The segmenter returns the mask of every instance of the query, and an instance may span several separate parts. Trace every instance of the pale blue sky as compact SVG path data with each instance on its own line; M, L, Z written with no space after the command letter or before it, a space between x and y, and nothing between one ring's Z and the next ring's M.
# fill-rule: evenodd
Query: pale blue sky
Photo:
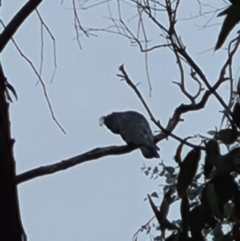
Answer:
M139 88L157 118L165 125L178 104L187 100L181 95L177 86L171 83L179 79L173 54L166 50L153 51L149 56L150 73L153 87L152 98L148 96L148 86L144 66L144 55L140 54L138 48L131 46L128 40L116 35L99 33L99 37L81 38L83 49L79 50L75 38L71 1L65 0L62 5L57 1L44 0L38 9L56 39L57 53L57 70L53 83L50 83L53 67L52 43L45 31L44 36L44 59L43 76L56 117L66 131L66 136L62 133L52 120L40 85L35 86L38 81L29 65L17 52L13 44L9 43L2 55L3 67L8 80L15 88L20 98L11 105L12 136L17 140L14 149L17 165L17 173L21 173L30 169L67 159L97 147L119 144L123 144L122 140L97 124L99 117L117 110L136 110L142 113L149 119L140 102L130 88L116 76L119 66L123 63L133 81L141 83ZM134 232L153 216L148 203L143 201L147 194L157 189L162 181L149 181L140 170L142 163L156 165L159 160L146 161L138 150L122 156L111 156L79 165L66 171L32 180L19 186L20 207L23 224L29 240L40 241L75 241L82 240L95 241L99 240L116 241L131 240ZM206 29L201 28L208 20L210 16L189 20L179 20L178 26L183 40L187 45L187 49L195 61L199 63L213 84L218 76L219 67L224 63L225 51L220 51L214 54L212 50L205 52L214 46L220 25ZM197 133L203 134L219 124L219 106L212 96L205 111L184 115L185 121L178 126L175 133L185 136ZM34 12L24 23L14 37L21 49L39 69L40 51L40 24L37 16ZM108 23L102 16L107 16L106 6L79 13L83 27L93 27ZM177 142L170 139L159 144L161 157L168 165L173 164L173 158ZM22 5L26 1L4 1L1 8L2 18L6 24ZM181 19L190 17L197 14L197 1L188 2L188 7L181 6ZM155 43L161 40L155 28L149 27ZM219 93L225 95L229 87L224 84ZM171 210L170 217L174 219L178 214L177 209ZM213 19L212 23L221 23L221 19ZM126 8L127 15L131 15L132 10ZM194 85L190 84L190 88L194 90ZM151 124L152 130L157 129Z

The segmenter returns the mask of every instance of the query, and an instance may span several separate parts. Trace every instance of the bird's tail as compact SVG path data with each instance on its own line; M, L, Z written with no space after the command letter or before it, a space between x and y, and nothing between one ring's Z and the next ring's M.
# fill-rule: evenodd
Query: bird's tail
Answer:
M140 148L142 153L145 158L149 159L154 158L158 158L160 157L157 151L158 150L160 149L156 146L151 146L153 147L147 146L141 146Z

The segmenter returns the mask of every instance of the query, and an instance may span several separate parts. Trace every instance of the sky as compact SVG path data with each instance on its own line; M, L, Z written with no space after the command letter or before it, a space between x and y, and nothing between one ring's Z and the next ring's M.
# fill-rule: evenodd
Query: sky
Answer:
M14 100L10 107L12 136L16 141L14 151L18 174L36 168L65 160L98 147L125 144L120 138L98 124L98 118L114 111L133 110L141 112L150 121L146 111L133 91L117 77L119 65L124 64L126 70L134 83L140 83L138 87L155 116L165 126L179 103L188 103L177 86L171 82L180 80L173 54L167 49L152 51L149 55L149 69L153 90L150 98L145 68L144 55L124 37L100 31L96 32L97 36L81 37L82 50L77 44L72 5L72 1L45 1L37 8L55 38L57 67L53 81L50 81L54 71L53 41L44 30L43 59L42 77L56 117L66 131L66 135L62 133L51 117L41 85L28 62L21 56L12 43L8 44L2 54L1 59L6 77L17 91L18 100ZM150 161L143 158L139 150L120 156L110 156L87 162L64 171L31 180L18 186L22 221L29 240L40 241L114 240L116 241L131 240L134 233L153 216L150 206L144 199L148 193L155 191L162 193L160 185L164 183L164 179L151 180L145 176L141 170L142 165L156 166L162 160L168 165L174 165L173 158L178 143L170 138L159 143L161 158ZM180 15L178 23L178 30L192 57L201 66L212 85L217 80L219 69L223 64L227 52L223 50L214 53L213 49L222 20L213 18L213 14L195 18L199 11L198 1L192 1L180 7ZM212 96L205 110L185 115L184 120L176 129L176 134L184 137L198 133L205 135L207 131L213 129L220 124L220 106ZM39 70L41 62L41 24L35 11L24 23L13 37L23 52ZM82 27L100 28L110 25L108 8L106 4L83 11L78 7ZM2 19L6 25L26 1L3 1L1 8ZM161 39L160 32L146 20L146 27L153 44L159 43ZM123 9L126 19L135 14L134 7L124 4ZM229 88L227 84L220 88L219 92L227 101ZM178 218L179 214L177 207L170 210L170 219ZM191 91L196 91L196 85L189 81L188 86ZM215 9L227 6L224 2L216 3ZM136 30L136 23L129 21L132 30ZM116 5L110 5L115 17ZM161 13L162 21L166 23L166 16ZM151 122L152 131L158 130ZM141 239L146 240L149 236L142 235ZM189 69L186 68L186 79L189 75ZM235 77L239 74L236 67ZM158 206L161 200L156 200Z

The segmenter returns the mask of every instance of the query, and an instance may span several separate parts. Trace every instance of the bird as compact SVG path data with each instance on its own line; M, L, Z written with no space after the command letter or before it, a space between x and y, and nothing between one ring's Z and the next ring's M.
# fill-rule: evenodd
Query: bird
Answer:
M144 157L148 159L154 158L158 158L160 157L158 153L159 148L157 146L154 141L154 137L151 130L148 122L145 117L141 114L135 111L126 111L124 112L114 112L108 115L103 116L99 119L100 125L105 125L112 133L120 135L125 142L129 145L139 147Z
M219 34L217 42L215 47L215 51L221 48L227 37L231 31L240 20L240 0L230 0L231 4L230 6L218 14L217 17L223 16L226 15L221 29Z

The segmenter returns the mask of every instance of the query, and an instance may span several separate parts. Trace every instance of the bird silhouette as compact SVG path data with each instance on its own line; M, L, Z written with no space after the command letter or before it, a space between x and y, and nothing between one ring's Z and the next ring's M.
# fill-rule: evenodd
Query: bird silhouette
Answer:
M128 145L132 145L140 148L142 153L145 158L159 158L158 150L159 150L154 141L154 138L150 128L149 124L146 119L143 115L137 112L133 111L127 111L123 112L114 112L106 116L100 117L100 124L104 124L109 130L115 134L119 134L122 138Z
M215 47L215 51L221 48L227 37L231 31L240 20L240 0L230 0L231 4L230 6L221 12L217 15L218 17L226 15L221 29L219 34L217 42Z

